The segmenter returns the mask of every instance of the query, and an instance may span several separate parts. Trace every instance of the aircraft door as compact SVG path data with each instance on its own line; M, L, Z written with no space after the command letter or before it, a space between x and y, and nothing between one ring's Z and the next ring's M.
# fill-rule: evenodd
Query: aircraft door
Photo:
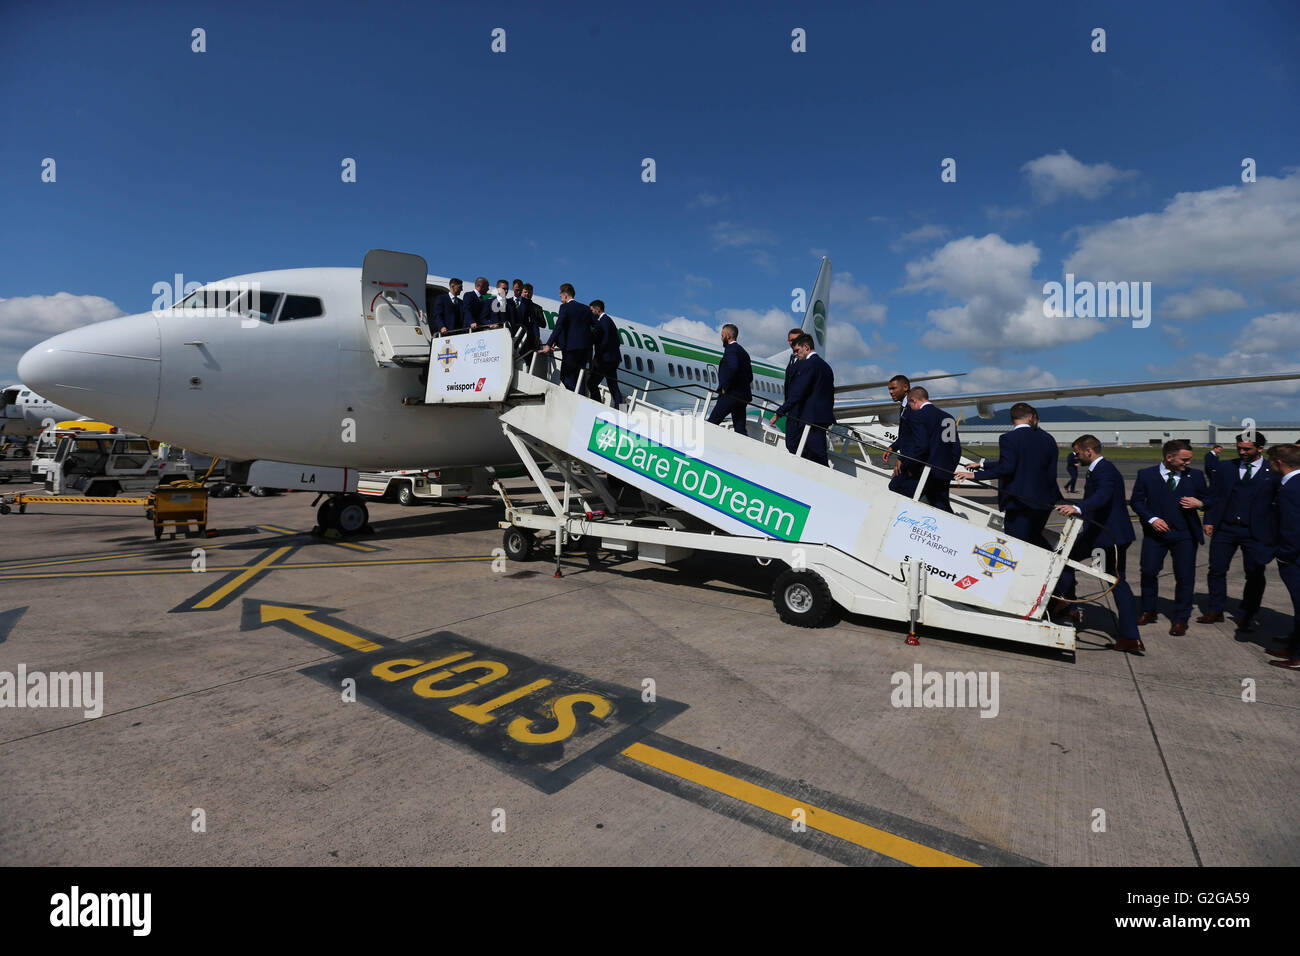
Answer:
M376 364L381 367L428 365L431 339L424 308L427 262L420 256L383 250L370 250L365 256L362 275L362 316Z

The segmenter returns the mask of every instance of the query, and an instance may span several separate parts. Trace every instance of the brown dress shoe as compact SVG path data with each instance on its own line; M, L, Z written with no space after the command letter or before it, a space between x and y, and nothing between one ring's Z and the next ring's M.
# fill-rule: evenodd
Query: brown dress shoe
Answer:
M1142 612L1137 619L1137 623L1139 626L1143 626L1156 623L1158 620L1158 614L1155 612Z
M1269 665L1282 668L1296 670L1300 670L1300 657L1296 657L1284 660L1278 660L1268 661Z
M1187 630L1187 622L1174 622L1169 632L1170 636L1181 636L1186 634Z
M1267 654L1276 658L1289 659L1296 655L1291 651L1286 649L1265 649Z
M1144 643L1139 639L1133 639L1119 638L1115 644L1111 645L1111 649L1131 653L1143 654L1145 651Z
M1218 623L1224 621L1224 616L1222 612L1209 612L1197 618L1195 622L1202 624L1207 624Z

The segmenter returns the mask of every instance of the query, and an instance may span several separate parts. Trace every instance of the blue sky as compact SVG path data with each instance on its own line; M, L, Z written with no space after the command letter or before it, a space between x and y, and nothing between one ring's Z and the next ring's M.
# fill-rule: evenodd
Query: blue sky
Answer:
M811 286L821 253L835 261L829 354L841 382L901 372L971 371L950 390L1240 374L1300 369L1300 10L1292 3L1033 3L564 5L562 15L536 4L53 4L0 12L0 216L0 380L11 380L20 353L50 333L152 305L154 283L298 266L357 265L372 246L421 253L434 273L526 277L548 296L564 280L628 318L706 334L732 319L757 355L780 348L794 288ZM1300 387L1201 390L1112 401L1138 410L1190 417L1300 419ZM1043 317L1043 285L1070 270L1081 280L1152 282L1152 321ZM356 159L357 182L340 181L343 158ZM941 182L941 160L956 159L956 182ZM1255 159L1257 182L1242 183L1242 158ZM191 52L193 28L206 30L206 53ZM791 51L793 29L806 30L807 53ZM44 158L55 159L56 182L40 181ZM491 52L493 29L505 29L506 52ZM1095 27L1106 30L1106 52L1091 52ZM655 159L656 182L641 181L644 158Z

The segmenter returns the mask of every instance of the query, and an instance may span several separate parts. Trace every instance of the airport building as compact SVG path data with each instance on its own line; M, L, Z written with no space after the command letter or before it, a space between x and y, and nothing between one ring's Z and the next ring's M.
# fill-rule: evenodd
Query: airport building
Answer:
M1241 430L1241 424L1217 423L1206 420L1160 420L1156 421L1103 421L1043 422L1042 427L1053 435L1061 445L1066 445L1081 434L1094 434L1105 444L1124 446L1159 446L1172 439L1186 439L1196 446L1209 446L1215 443L1230 445ZM997 436L1008 430L1009 425L979 425L961 424L960 430L964 440L972 444L996 444ZM1300 424L1278 424L1260 423L1259 427L1273 443L1296 440L1300 433Z

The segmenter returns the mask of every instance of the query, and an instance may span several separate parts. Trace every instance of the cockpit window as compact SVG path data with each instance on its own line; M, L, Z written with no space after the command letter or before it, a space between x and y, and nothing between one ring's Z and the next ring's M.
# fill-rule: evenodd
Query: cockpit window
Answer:
M286 294L278 318L279 322L297 319L305 319L323 316L323 307L320 298L290 294Z
M257 289L247 291L235 302L230 306L232 310L244 315L266 322L274 321L276 309L283 297L281 293Z
M225 310L240 294L242 290L238 288L225 288L207 287L195 291L181 301L173 308L180 309Z

